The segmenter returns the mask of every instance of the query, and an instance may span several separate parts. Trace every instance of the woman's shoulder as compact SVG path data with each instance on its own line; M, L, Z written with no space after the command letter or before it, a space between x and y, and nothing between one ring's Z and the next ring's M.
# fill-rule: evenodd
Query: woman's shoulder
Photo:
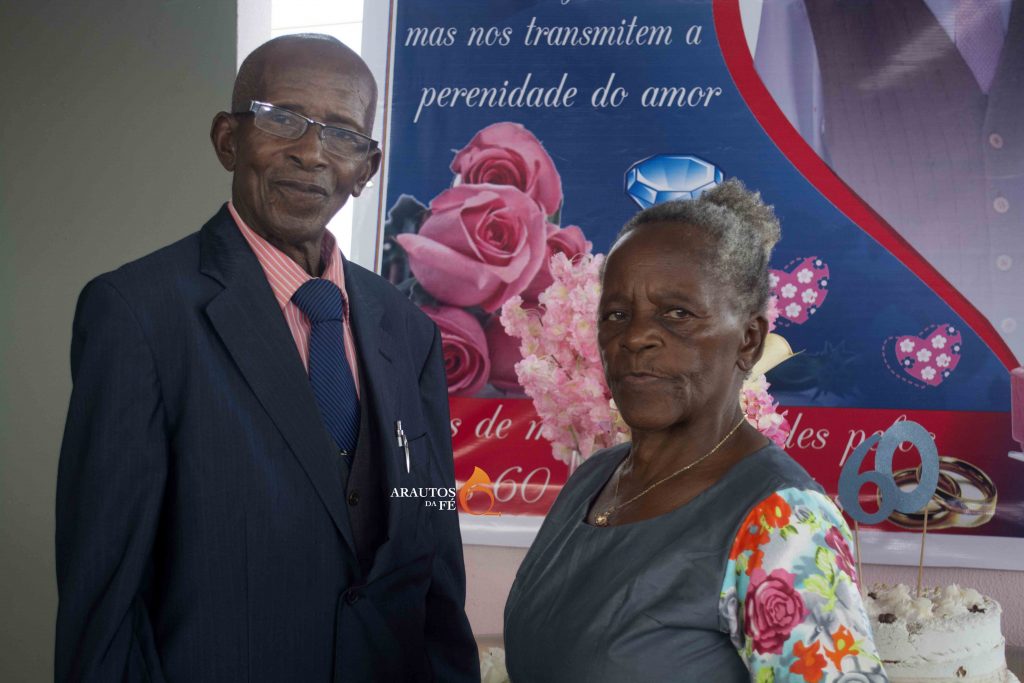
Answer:
M728 515L720 510L722 528L728 532L727 538L735 540L766 517L770 520L789 516L783 513L799 503L816 508L829 503L822 488L807 472L804 468L775 444L769 444L737 463L726 476L727 481L718 490L717 500L727 499L730 503Z
M765 496L773 492L785 489L807 490L822 493L823 489L806 470L781 448L774 444L769 444L745 459L737 465L735 474L745 489L752 491L762 491Z

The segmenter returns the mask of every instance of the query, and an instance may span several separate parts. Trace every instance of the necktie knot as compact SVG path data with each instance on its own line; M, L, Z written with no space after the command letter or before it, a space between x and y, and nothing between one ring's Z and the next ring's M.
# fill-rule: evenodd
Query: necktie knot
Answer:
M343 321L344 315L344 303L341 291L333 282L323 279L310 279L298 288L291 299L301 311L306 314L312 324L328 321Z
M957 4L954 19L955 44L970 69L983 92L988 93L997 69L1004 40L1004 30L999 3L989 0L960 0Z

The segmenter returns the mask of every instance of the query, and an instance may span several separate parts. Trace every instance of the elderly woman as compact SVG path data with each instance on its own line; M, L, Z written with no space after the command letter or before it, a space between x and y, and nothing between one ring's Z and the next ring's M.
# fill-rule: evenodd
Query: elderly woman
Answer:
M632 431L632 442L599 452L586 461L564 487L519 570L505 609L505 635L508 669L514 683L624 683L658 681L885 681L851 564L850 532L837 508L800 466L746 422L737 401L742 381L760 357L767 333L768 263L781 231L772 210L738 181L729 181L693 200L667 202L642 211L624 227L606 260L599 314L599 343L609 386L620 412Z

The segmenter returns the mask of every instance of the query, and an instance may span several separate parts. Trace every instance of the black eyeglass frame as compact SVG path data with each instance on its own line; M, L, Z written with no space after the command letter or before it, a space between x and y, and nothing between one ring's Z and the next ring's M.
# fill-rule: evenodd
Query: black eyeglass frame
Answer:
M292 115L305 122L303 129L295 137L289 137L274 131L270 131L260 128L263 132L287 139L298 139L305 135L309 125L313 124L320 127L318 136L325 150L341 158L351 159L357 161L364 161L369 158L375 150L379 149L379 142L363 134L345 127L329 125L300 113L274 104L251 99L248 111L240 112L234 112L234 115L253 115L255 120L258 111L265 107ZM324 133L328 130L340 131L354 136L367 142L368 146L366 153L361 159L341 154L331 149L326 143Z

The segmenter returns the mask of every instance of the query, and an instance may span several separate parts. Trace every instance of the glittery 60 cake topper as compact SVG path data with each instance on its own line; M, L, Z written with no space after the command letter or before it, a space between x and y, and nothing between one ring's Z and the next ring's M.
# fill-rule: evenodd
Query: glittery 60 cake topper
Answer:
M925 428L916 422L900 421L893 425L881 435L872 435L858 446L842 468L839 483L839 498L844 510L860 524L876 524L886 519L895 510L906 513L917 512L928 504L935 492L939 475L939 460L934 440ZM921 460L918 484L913 490L904 491L894 481L892 466L893 455L898 447L908 442L915 447ZM859 499L859 490L867 483L875 484L878 489L879 508L875 513L864 511ZM874 470L860 472L860 468L870 449L877 445Z

